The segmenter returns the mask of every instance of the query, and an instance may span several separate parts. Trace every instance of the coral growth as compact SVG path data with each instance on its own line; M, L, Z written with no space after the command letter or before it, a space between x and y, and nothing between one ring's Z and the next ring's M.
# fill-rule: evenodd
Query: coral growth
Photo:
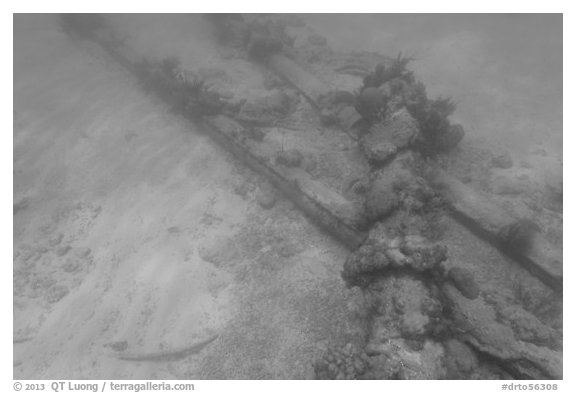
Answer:
M182 69L180 59L173 57L164 58L160 63L153 63L146 59L136 66L136 72L141 78L144 88L149 91L152 91L161 96L169 103L175 112L191 116L195 118L200 118L204 116L213 116L218 114L224 110L226 103L218 93L213 90L206 80L186 70Z
M355 101L354 106L358 113L365 119L369 121L375 121L384 119L386 109L387 97L382 94L376 87L368 87L360 92L357 96Z
M224 106L223 100L218 93L214 91L210 85L205 80L198 77L196 77L191 81L185 80L182 87L181 98L184 105L184 110L196 117L207 116L212 116L221 112Z
M396 270L408 270L416 274L435 269L439 264L447 259L447 248L440 244L432 243L421 236L415 235L410 235L391 237L383 232L381 228L375 228L368 239L360 248L350 255L345 264L341 275L349 287L356 286L364 287L382 275L392 274Z
M387 163L397 152L410 146L414 141L418 135L419 131L418 124L404 108L387 117L387 119L373 125L362 139L361 144L364 153L370 164L377 167Z
M321 109L320 118L323 125L328 127L333 125L341 127L346 130L350 130L354 126L356 122L360 120L358 110L354 108L357 98L357 96L347 91L337 90L328 93L320 98L318 104Z
M443 98L441 97L434 100L427 100L423 102L416 103L407 108L418 121L421 129L421 138L419 142L419 150L428 156L433 156L439 153L446 152L454 148L461 141L464 136L464 131L461 125L451 123L448 118L452 114L455 109L455 104L451 98Z
M347 380L360 379L363 374L368 370L370 360L367 355L361 350L350 343L341 347L329 348L323 356L315 361L313 366L316 378L323 380Z
M426 280L422 278L429 274L411 274L405 272L380 277L369 285L365 290L370 299L373 315L370 333L366 349L367 354L378 358L384 355L388 360L388 366L396 364L401 367L394 367L399 373L392 377L404 379L441 379L444 373L441 365L443 356L443 347L435 342L434 335L438 330L440 325L444 326L443 313L443 305L437 289ZM379 369L381 378L390 378L384 370Z
M461 125L451 123L448 118L454 111L456 107L455 102L450 98L440 97L432 100L427 97L425 86L420 82L416 81L413 73L406 68L412 58L404 57L400 54L390 65L379 64L374 71L365 77L363 86L357 96L355 107L359 114L370 124L384 119L391 114L405 107L417 121L420 130L416 146L425 156L432 156L452 150L462 140L464 131Z
M408 70L407 65L415 59L411 57L404 57L400 51L395 60L392 60L389 65L381 64L377 65L373 72L364 77L363 82L364 89L372 87L377 88L388 81L396 78L400 78L410 82L413 81L413 72Z
M389 215L397 209L401 209L411 214L419 214L428 213L443 208L443 198L430 187L424 177L419 175L421 163L418 157L413 153L406 153L399 156L391 163L385 167L374 172L370 176L370 183L365 198L364 204L366 217L369 222L375 222Z

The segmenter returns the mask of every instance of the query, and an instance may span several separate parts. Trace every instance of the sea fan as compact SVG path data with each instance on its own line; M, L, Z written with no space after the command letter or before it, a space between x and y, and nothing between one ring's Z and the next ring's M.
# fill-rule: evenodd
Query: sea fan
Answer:
M404 79L408 82L414 82L414 77L413 72L408 70L407 67L410 62L415 59L412 57L404 57L400 51L398 55L388 66L382 64L378 64L373 72L367 75L363 80L364 88L375 87L379 87L385 83L393 79L398 78Z

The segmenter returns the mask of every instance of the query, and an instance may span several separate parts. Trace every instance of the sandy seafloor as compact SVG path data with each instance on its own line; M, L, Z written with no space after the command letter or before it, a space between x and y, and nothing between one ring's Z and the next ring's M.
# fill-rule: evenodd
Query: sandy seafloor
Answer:
M349 342L362 330L353 292L346 289L339 274L348 252L309 223L289 202L281 200L270 210L263 209L252 196L267 186L205 137L149 98L126 72L91 45L75 45L59 28L54 15L15 15L14 20L14 198L14 379L122 379L296 379L313 377L310 360L328 344ZM516 157L529 159L528 151L543 146L553 163L540 168L551 176L562 177L562 56L561 16L472 16L312 15L303 17L307 24L328 38L329 45L342 50L362 48L394 55L401 50L420 59L413 66L433 94L453 95L459 104L455 117L468 129L470 139L482 138L508 146ZM199 16L145 16L126 18L122 25L128 30L144 32L131 42L141 50L161 54L176 49L186 53L186 63L197 67L209 66L218 52ZM135 355L182 349L216 335L216 339L198 354L170 362L137 362L118 359L119 348ZM255 72L236 76L246 92L261 82ZM171 37L171 48L158 44ZM231 63L229 74L241 72Z

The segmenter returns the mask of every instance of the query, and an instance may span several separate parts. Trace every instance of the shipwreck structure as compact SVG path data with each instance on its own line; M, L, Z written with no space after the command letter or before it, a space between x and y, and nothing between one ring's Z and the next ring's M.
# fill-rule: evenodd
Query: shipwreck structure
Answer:
M61 26L76 39L94 41L139 80L147 91L156 95L177 114L201 126L208 136L272 185L324 231L352 251L341 273L348 287L359 288L371 317L363 346L336 345L321 357L310 361L318 378L333 379L482 379L487 378L562 379L562 251L531 218L502 207L493 195L465 182L442 159L457 149L466 134L464 127L450 120L456 104L448 97L429 98L424 85L410 69L412 59L401 54L391 57L367 53L347 54L334 52L320 36L310 36L306 44L296 47L284 24L272 16L206 15L220 44L234 48L241 56L280 78L300 95L296 98L281 90L263 104L227 98L200 77L182 67L177 58L149 59L121 43L96 15L64 15ZM275 127L293 111L300 97L312 107L320 125L344 137L352 148L340 158L351 170L347 179L313 177L298 151L271 152L263 138L267 128ZM484 246L498 250L496 260L479 260L456 235L462 229ZM346 90L333 83L340 75L355 75L359 82L355 90Z

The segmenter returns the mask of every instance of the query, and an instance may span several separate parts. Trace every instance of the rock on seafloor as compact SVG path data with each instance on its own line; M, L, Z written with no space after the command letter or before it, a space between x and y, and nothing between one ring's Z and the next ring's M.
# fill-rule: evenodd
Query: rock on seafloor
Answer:
M460 292L464 296L469 299L473 300L477 298L480 293L480 289L477 284L472 273L468 270L460 267L454 267L449 270L448 275L449 280L453 283Z

